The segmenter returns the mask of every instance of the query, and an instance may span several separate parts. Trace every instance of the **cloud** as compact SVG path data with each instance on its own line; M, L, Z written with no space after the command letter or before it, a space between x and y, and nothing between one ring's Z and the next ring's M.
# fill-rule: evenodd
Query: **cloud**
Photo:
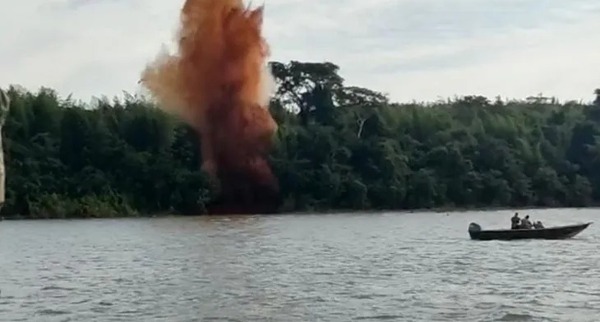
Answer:
M272 47L273 60L330 61L338 64L347 83L389 93L391 98L398 101L425 100L472 94L521 98L541 92L561 98L591 100L593 88L600 87L600 33L600 2L593 0L550 1L538 0L348 0L341 2L313 0L267 0L266 5L265 33ZM43 86L55 88L64 96L70 94L87 101L91 96L120 95L123 91L136 92L140 70L156 55L162 44L171 42L177 26L178 12L183 1L143 0L30 0L13 2L0 24L4 35L0 47L0 86L19 84L33 90Z

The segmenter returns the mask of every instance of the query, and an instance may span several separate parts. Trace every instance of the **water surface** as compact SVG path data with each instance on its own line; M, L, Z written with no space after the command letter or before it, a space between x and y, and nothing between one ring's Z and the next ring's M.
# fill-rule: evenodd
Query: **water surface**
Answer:
M0 221L0 321L373 321L597 321L600 316L600 234L597 225L593 225L571 241L470 241L467 232L468 223L475 220L485 228L509 227L511 211L496 212L381 214L292 215L269 216L27 221ZM542 221L547 226L594 221L600 212L596 209L572 210L520 211Z

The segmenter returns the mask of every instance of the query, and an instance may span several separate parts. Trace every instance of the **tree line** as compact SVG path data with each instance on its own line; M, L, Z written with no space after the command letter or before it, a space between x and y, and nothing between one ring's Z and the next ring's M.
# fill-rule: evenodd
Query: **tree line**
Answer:
M595 90L596 98L592 103L564 102L539 95L520 100L468 96L434 102L394 103L381 93L369 89L346 85L335 63L288 62L272 62L271 67L279 86L269 109L279 125L270 161L280 183L282 200L280 212L351 210L399 210L446 207L588 206L600 202L600 126L600 90ZM13 85L7 90L10 104L3 131L6 168L6 200L1 212L4 218L62 218L128 216L169 213L202 214L216 195L212 184L200 170L199 140L193 130L143 98L129 95L122 99L98 99L90 105L59 97L52 89L43 88L35 93Z

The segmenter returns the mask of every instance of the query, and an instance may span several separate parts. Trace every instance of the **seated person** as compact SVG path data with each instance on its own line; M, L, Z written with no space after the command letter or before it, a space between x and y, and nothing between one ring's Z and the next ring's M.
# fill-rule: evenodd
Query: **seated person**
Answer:
M523 229L531 229L532 227L532 225L530 221L529 220L529 215L526 216L526 217L521 220L521 224L520 228Z
M538 221L534 223L533 226L536 229L543 229L544 227L542 223L540 222L542 221Z

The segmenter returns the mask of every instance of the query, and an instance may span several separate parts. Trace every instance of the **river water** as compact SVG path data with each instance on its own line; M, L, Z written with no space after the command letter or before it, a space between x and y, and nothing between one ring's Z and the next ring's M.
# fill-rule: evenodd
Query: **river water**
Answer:
M600 321L600 230L594 224L572 240L554 241L470 241L467 232L468 223L475 220L485 228L509 227L512 211L451 213L404 213L167 218L33 221L0 221L0 321L382 321ZM554 210L520 211L543 221L546 226L594 221L600 210Z

